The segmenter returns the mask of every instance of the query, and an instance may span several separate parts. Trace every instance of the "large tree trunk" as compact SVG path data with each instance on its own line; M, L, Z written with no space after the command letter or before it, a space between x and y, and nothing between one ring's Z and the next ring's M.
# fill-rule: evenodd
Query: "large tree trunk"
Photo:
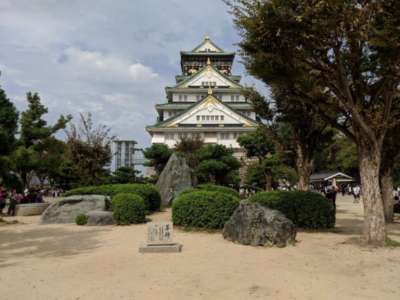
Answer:
M394 213L393 210L394 205L393 192L393 187L392 170L389 166L388 168L383 169L380 175L381 189L383 201L385 218L386 222L389 223L393 222Z
M297 172L299 177L298 184L298 189L302 191L308 191L309 189L310 177L312 173L313 167L313 160L309 158L307 151L300 142L296 142L296 164Z
M363 145L358 144L359 166L361 185L361 192L364 209L364 239L367 244L377 246L383 246L386 238L385 221L382 197L379 182L380 169L381 155L381 151L372 145L368 145L367 143L362 143Z

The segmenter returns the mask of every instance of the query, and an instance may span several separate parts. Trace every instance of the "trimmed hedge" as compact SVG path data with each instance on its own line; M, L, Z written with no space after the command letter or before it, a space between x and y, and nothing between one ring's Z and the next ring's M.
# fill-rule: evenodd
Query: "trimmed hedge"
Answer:
M142 197L145 201L146 211L150 212L159 211L161 203L161 198L159 193L157 189L154 185L148 184L108 184L110 185L91 186L78 188L70 190L63 194L66 196L79 195L93 194L102 195L107 195L113 198L116 194L123 193L129 193L136 194Z
M190 228L221 229L230 217L239 204L239 199L229 194L225 194L220 192L211 191L193 190L194 191L184 193L178 196L178 198L173 202L172 209L172 220L175 225L179 225Z
M145 202L141 196L129 193L119 193L113 197L112 202L113 215L115 220L116 220L117 224L121 225L136 224L145 222L145 213L146 211Z
M88 220L88 217L84 214L79 214L75 219L75 223L78 225L86 225Z
M235 190L231 188L224 186L217 185L211 184L201 184L193 188L191 188L184 191L180 194L190 193L197 190L206 191L210 191L219 192L223 193L228 194L237 198L239 198L239 193Z
M274 191L270 192L260 192L253 195L249 198L249 201L257 202L269 208L281 211L285 216L294 222L297 227L307 229L315 229L332 228L335 224L335 211L331 202L320 194L312 192L298 191Z

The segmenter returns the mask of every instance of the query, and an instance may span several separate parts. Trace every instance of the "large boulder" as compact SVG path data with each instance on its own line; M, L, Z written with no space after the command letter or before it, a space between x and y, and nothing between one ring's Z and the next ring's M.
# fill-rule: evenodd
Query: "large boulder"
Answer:
M87 218L87 225L91 226L112 225L116 224L116 222L113 216L113 212L109 211L91 211L86 214Z
M44 212L41 217L41 223L44 224L69 223L74 223L77 216L81 214L86 214L90 211L103 211L107 210L110 206L110 201L109 197L101 195L77 195L60 199L49 206Z
M192 187L192 180L191 175L192 171L186 162L185 158L184 158L173 153L169 159L160 176L156 185L160 191L161 199L161 203L163 207L170 205L175 198L184 190L188 188Z
M259 246L273 246L284 247L288 244L292 244L295 242L296 230L294 223L285 217L281 212L267 208L259 204L243 200L230 218L225 224L223 231L224 238L228 240L246 245Z

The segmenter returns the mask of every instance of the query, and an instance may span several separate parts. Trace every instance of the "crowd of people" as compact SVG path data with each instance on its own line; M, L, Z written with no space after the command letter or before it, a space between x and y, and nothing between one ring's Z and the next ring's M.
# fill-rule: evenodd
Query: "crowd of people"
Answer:
M4 210L8 204L6 214L10 216L14 216L16 212L16 207L18 204L37 203L43 203L43 197L48 196L53 197L57 197L63 192L59 189L34 189L36 188L29 189L25 189L23 193L19 193L16 189L8 190L0 185L0 215L4 214Z

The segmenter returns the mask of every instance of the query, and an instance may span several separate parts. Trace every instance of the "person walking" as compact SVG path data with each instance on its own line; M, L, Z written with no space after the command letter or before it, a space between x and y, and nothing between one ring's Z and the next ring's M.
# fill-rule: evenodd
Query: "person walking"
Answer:
M358 185L353 188L353 192L354 202L352 203L359 203L360 195L360 188Z

